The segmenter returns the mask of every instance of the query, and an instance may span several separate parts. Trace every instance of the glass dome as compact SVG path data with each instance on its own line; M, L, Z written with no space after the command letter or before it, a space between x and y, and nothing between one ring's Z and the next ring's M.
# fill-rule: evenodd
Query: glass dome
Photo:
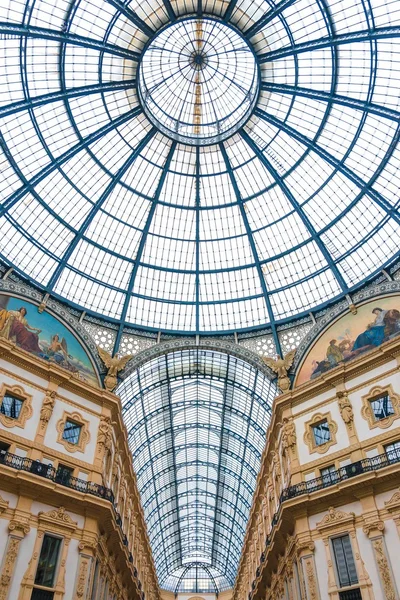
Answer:
M239 0L223 1L129 0L2 0L0 11L1 240L0 253L4 261L48 293L92 314L153 331L202 333L236 331L278 324L344 296L389 264L399 252L399 32L400 12L398 2L386 0ZM186 86L181 66L175 76L172 43L185 58L190 76ZM212 66L213 53L219 56L218 67ZM177 77L172 88L168 76Z

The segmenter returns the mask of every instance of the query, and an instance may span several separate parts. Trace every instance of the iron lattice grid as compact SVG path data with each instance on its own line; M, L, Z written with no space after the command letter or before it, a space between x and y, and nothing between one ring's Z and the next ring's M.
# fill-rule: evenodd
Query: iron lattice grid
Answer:
M399 110L398 106L400 9L396 0L308 0L200 2L96 0L12 0L3 2L0 11L1 84L0 88L1 164L1 254L3 259L51 295L65 299L72 305L121 324L114 348L119 346L124 325L171 332L214 333L271 326L278 351L277 325L346 295L394 259L399 247ZM204 147L185 145L171 140L149 123L137 98L136 69L143 49L160 29L186 15L213 15L237 29L253 47L261 71L260 95L251 119L228 140Z
M233 587L259 468L273 399L277 393L276 385L256 368L236 357L211 350L191 349L171 352L151 360L129 374L119 386L117 393L121 397L123 416L127 428L129 442L160 586L175 592L216 592Z

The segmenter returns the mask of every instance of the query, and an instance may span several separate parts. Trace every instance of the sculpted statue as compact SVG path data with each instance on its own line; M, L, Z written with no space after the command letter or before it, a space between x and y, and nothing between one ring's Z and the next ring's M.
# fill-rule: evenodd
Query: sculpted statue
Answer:
M297 439L296 434L295 426L292 420L287 419L289 418L283 418L282 437L282 446L284 450L295 447Z
M56 392L48 390L43 401L42 407L40 413L40 420L42 423L42 429L49 421L53 412L54 407L55 403Z
M104 380L105 387L109 391L113 391L117 384L117 373L124 369L126 365L133 357L132 355L128 355L120 358L116 355L113 357L106 351L98 346L97 345L98 352L103 362L108 369L108 372Z
M288 371L292 365L296 351L296 349L289 351L282 359L279 355L276 360L272 359L268 357L262 357L263 362L270 368L278 375L278 385L284 394L290 387L290 380L287 374Z
M100 421L98 435L98 445L103 447L106 449L110 449L112 445L112 431L111 418L108 416L102 415Z
M350 425L354 420L354 416L352 406L346 391L338 391L337 395L339 407L342 418L346 425Z

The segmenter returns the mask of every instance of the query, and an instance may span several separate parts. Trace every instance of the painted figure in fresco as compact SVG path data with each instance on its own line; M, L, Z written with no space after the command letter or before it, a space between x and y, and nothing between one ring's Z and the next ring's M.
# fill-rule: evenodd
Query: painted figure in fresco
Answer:
M329 346L326 353L326 356L330 366L333 367L340 363L343 359L344 358L342 353L338 345L337 346L337 341L338 340L334 339L330 341Z
M358 350L367 346L379 346L384 341L385 335L385 321L384 323L385 316L388 311L382 309L376 306L371 313L375 315L375 318L373 322L369 324L367 330L360 334L356 339L352 349L353 351Z
M349 360L355 357L364 351L380 345L386 340L400 332L400 311L396 309L391 309L385 310L379 307L374 307L372 313L375 317L373 321L367 326L366 330L359 334L353 342L347 332L344 337L338 344L336 339L332 339L329 344L326 354L326 359L319 361L313 360L311 379L312 379L336 366L341 362Z
M42 350L39 345L39 334L41 330L30 326L26 318L27 310L23 307L16 311L12 310L8 312L5 308L0 310L0 336L14 342L24 350L38 354L42 352Z

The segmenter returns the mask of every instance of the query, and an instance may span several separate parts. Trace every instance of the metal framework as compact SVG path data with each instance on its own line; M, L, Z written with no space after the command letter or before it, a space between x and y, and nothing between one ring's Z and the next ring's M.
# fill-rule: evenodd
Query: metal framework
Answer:
M220 591L233 586L261 458L273 398L276 393L275 385L258 369L234 356L211 350L194 348L171 352L153 359L128 374L118 389L122 404L124 421L128 430L128 437L160 585L172 591Z
M399 26L395 2L357 0L351 12L341 0L282 0L275 2L232 0L224 9L203 0L176 5L168 0L150 0L142 6L121 0L56 1L36 0L16 3L6 0L0 9L0 65L2 74L0 113L1 218L3 260L49 294L89 313L120 324L114 347L117 352L126 326L156 332L211 334L270 327L279 353L278 325L348 295L396 258L399 246L398 151L400 113L397 100ZM225 96L214 97L211 86L200 78L202 64L213 59L206 46L214 35L213 48L223 48L224 27L240 36L259 66L259 93L252 117L231 137L207 146L177 142L149 122L138 96L137 66L170 28L182 28L194 47L193 98L180 96L186 122L193 111L194 131L200 131L207 117L219 129L218 119L231 101L230 88L239 90L244 74L240 60L234 77L219 80ZM147 61L146 78L169 77L168 47L160 63ZM165 94L157 97L158 109L170 115L172 98ZM245 46L226 55L231 66Z
M262 329L272 335L276 352L281 353L279 326L347 297L393 261L399 253L400 111L398 96L400 37L398 2L385 0L295 0L232 0L226 4L200 0L145 0L1 0L0 15L0 259L47 294L116 326L113 353L120 351L129 326L140 332L213 335ZM119 391L161 585L175 592L218 591L233 586L275 388L264 373L235 356L199 348L160 355L130 372Z

